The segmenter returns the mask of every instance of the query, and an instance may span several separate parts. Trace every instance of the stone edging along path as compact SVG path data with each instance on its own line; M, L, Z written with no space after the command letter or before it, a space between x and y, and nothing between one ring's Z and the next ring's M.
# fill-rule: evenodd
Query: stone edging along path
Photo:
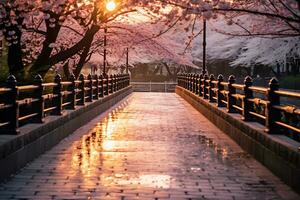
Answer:
M178 86L176 88L176 93L188 102L225 133L227 134L235 141L246 151L252 155L257 160L268 168L277 176L299 193L300 193L300 153L298 150L299 143L290 139L283 135L274 135L268 134L263 131L264 127L255 122L246 122L242 121L240 115L229 113L227 113L226 108L219 108L214 103L210 103L187 90Z
M20 128L20 134L16 135L0 135L0 182L10 177L10 175L15 173L35 158L54 146L67 136L73 133L77 129L108 109L116 104L127 96L132 93L132 87L129 86L123 89L91 103L88 103L84 106L77 106L75 110L65 110L62 116L50 116L45 119L45 123L41 124L29 124Z

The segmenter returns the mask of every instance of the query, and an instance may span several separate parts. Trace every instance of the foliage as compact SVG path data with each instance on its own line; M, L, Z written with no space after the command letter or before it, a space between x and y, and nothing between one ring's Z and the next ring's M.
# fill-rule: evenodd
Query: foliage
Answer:
M286 76L281 78L280 81L280 85L281 87L291 89L300 90L300 75L295 76L293 75L289 75L291 76Z
M227 52L220 59L234 55L236 60L231 64L236 65L243 64L251 66L254 60L261 64L276 63L283 60L278 58L278 52L282 57L286 53L291 53L291 44L298 44L300 33L299 27L300 20L299 1L291 0L274 0L262 1L258 0L236 1L171 0L146 0L138 1L134 0L116 1L117 6L114 11L105 10L106 0L61 0L57 1L51 0L39 0L35 1L21 0L0 2L0 29L8 45L8 64L10 73L25 72L25 66L29 66L29 74L39 73L44 77L51 67L58 68L65 65L69 65L70 69L78 76L84 64L92 59L95 54L101 55L103 51L103 36L102 31L106 26L111 31L108 36L113 42L109 42L110 58L112 63L124 62L124 47L136 46L134 51L131 47L131 59L133 63L137 60L146 60L147 62L164 59L163 62L173 62L192 65L193 58L188 54L181 54L184 38L187 40L185 45L190 45L192 40L201 34L202 30L197 23L201 18L218 20L232 27L225 30L219 27L212 29L226 36L215 35L218 43L225 43L221 45L222 52ZM272 40L251 37L279 37L281 38ZM251 38L231 38L231 36L246 36ZM259 53L255 49L265 50ZM93 59L97 62L101 62L101 59ZM159 38L155 35L165 35ZM269 51L274 52L271 57ZM234 46L230 45L233 39ZM300 53L297 46L296 52ZM277 51L272 51L275 47ZM227 51L234 49L237 51Z

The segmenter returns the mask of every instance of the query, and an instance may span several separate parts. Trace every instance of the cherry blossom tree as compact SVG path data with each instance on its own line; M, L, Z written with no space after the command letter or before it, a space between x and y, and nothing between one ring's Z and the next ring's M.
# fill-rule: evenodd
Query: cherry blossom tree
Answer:
M75 61L80 69L85 62L90 59L93 52L102 45L102 41L94 38L100 30L119 17L135 11L141 10L156 19L165 21L165 29L160 31L158 36L166 33L180 23L187 24L186 29L190 29L191 34L188 38L187 46L197 35L201 34L201 30L195 31L195 24L202 16L206 19L216 19L220 18L226 20L228 25L234 25L239 28L233 32L220 30L223 34L235 36L261 36L284 37L299 37L299 2L294 0L273 0L225 1L181 0L141 0L143 1L130 0L122 1L116 0L117 7L113 12L108 12L105 8L107 0L58 0L60 1L46 0L31 1L23 0L15 0L13 1L2 1L0 4L0 27L9 47L8 52L8 62L11 73L16 73L24 70L25 65L29 67L30 74L39 73L43 76L47 73L52 66L59 64L66 64L70 59ZM168 51L174 61L175 53ZM157 45L152 40L153 46ZM172 42L170 42L169 46L172 47ZM248 18L252 20L243 20ZM163 44L162 40L159 43Z
M247 36L239 36L224 34L221 33L225 32L234 32L240 29L237 25L226 25L226 20L222 20L210 20L207 26L208 31L207 42L207 53L209 62L213 61L224 60L228 60L231 67L240 66L253 68L256 65L262 65L272 67L275 71L279 66L283 67L288 57L293 57L300 58L300 52L299 45L300 37L269 37ZM202 49L198 48L202 42L202 38L197 38L193 44L193 53L195 58L202 58ZM197 27L198 31L202 27ZM222 30L221 32L215 30Z
M258 36L266 36L287 37L300 36L300 3L296 0L255 0L239 1L225 0L221 1L215 0L165 0L164 3L175 6L176 9L169 15L175 17L182 14L184 17L193 19L195 15L198 16L202 16L207 19L215 19L221 16L225 16L229 25L234 24L240 27L240 30L234 33L228 33L233 35L247 36L251 35ZM251 17L251 21L240 20L240 16Z
M107 1L89 0L84 1L80 0L69 0L49 1L44 0L34 1L19 0L15 1L3 1L0 5L0 27L9 45L9 57L8 62L11 74L25 69L22 56L22 41L24 46L31 45L29 36L26 41L22 40L24 34L31 33L31 37L36 36L35 44L32 46L38 46L39 50L37 55L31 57L35 58L29 70L30 73L38 73L43 76L47 73L51 66L66 60L71 57L79 54L83 57L87 56L95 35L105 24L113 20L120 15L132 12L150 2L129 0L125 1L116 1L116 9L109 12L105 7ZM61 35L63 29L67 29L71 32L74 32L80 36L71 43L68 47L62 48L58 52L54 53L54 47L57 47L61 41L58 41L59 35ZM81 31L73 27L77 25L81 26ZM29 61L28 56L24 61ZM155 5L152 9L156 9Z

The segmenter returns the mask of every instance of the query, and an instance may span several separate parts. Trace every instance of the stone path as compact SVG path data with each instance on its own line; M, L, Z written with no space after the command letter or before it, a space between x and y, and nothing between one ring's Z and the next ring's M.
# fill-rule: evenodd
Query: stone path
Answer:
M183 199L260 199L300 199L295 193L239 147L191 106L174 93L135 93L105 116L100 116L85 126L79 129L72 135L64 140L58 145L28 165L9 181L0 185L0 199L120 199L170 199L174 200Z

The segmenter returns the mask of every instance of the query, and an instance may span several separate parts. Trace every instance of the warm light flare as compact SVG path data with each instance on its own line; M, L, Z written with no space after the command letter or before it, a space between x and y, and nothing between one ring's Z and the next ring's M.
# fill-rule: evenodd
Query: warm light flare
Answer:
M110 12L115 10L116 8L116 3L115 2L111 0L112 1L107 2L106 7L107 10L110 11Z

